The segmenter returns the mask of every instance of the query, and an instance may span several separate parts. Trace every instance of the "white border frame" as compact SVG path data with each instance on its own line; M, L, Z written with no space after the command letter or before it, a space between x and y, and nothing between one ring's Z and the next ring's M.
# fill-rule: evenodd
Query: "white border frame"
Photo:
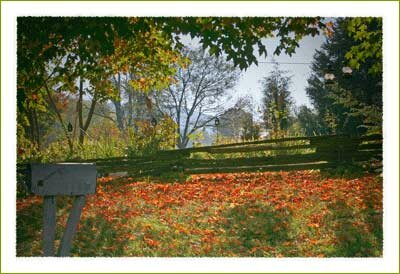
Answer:
M399 145L399 62L399 2L393 2L221 2L118 2L1 2L2 14L1 66L2 70L1 93L2 159L1 228L1 272L97 272L261 272L394 272L399 273L399 163L398 159ZM251 259L247 258L223 258L219 259L203 258L169 258L165 259L153 258L15 258L15 209L15 205L16 119L16 17L30 15L41 16L45 15L54 16L72 15L77 16L209 16L322 16L327 17L350 16L378 16L384 19L384 54L383 58L384 78L384 210L384 257L380 258L347 259L343 258L327 259L284 258L280 259L266 258Z

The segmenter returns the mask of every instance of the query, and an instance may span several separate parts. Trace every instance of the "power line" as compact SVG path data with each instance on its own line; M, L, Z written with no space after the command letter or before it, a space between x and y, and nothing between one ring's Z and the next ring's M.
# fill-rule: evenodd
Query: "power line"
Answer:
M264 61L259 61L258 63L276 64L286 64L301 65L310 65L313 63L303 62L280 62Z

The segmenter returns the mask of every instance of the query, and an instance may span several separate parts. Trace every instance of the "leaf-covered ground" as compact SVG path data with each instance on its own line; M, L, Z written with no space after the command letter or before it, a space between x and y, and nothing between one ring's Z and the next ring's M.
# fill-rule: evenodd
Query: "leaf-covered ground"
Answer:
M184 182L169 183L139 182L129 178L120 179L102 178L98 180L97 193L88 197L74 242L72 256L202 256L213 257L218 256L229 257L233 256L282 257L349 257L382 256L382 178L375 175L367 175L356 179L328 178L315 171L302 171L300 172L277 172L195 175ZM33 196L17 200L17 256L41 256L42 198ZM58 214L57 240L61 237L70 207L71 198L57 198Z

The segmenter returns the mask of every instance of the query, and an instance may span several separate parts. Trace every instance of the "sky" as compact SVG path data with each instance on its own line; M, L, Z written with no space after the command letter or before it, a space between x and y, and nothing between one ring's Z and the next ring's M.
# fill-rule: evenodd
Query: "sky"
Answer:
M260 81L270 73L273 69L274 64L268 63L259 63L262 62L270 62L273 60L277 62L288 63L311 63L316 49L319 49L322 44L326 39L324 35L321 35L313 37L306 37L301 40L299 44L300 47L296 49L296 53L290 56L283 53L278 56L272 54L278 44L278 38L274 38L264 39L263 41L267 46L267 50L268 54L267 59L265 56L259 57L257 51L254 56L258 56L259 66L252 64L246 71L242 71L240 78L236 87L232 89L233 98L251 95L256 108L261 104L262 97ZM309 64L280 64L280 69L288 71L288 75L292 75L291 95L296 106L305 105L312 107L311 103L306 94L307 79L311 72ZM199 43L195 40L190 40L190 37L182 40L187 45L196 47Z
M278 43L278 39L267 39L266 41L268 53L267 59L263 56L258 58L258 62L270 62L273 60L279 63L311 63L316 49L319 49L326 38L322 35L314 37L305 37L299 42L300 47L296 49L296 53L291 56L282 53L281 55L277 56L272 54ZM260 81L270 73L273 69L274 64L268 63L259 63L257 67L254 63L247 71L243 72L238 84L235 89L235 93L242 95L251 94L255 100L255 102L260 102L262 97L261 90L261 85ZM297 106L306 105L311 107L311 103L307 97L305 89L307 85L307 79L311 72L309 64L280 64L280 69L288 71L288 75L292 75L291 94Z

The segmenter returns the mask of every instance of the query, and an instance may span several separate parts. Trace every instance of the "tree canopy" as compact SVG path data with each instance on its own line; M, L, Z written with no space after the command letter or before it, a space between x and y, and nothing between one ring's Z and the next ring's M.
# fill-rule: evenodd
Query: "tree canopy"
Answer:
M87 55L83 56L89 61L94 58L90 52L108 55L114 53L114 42L115 38L130 39L137 39L154 29L162 32L165 37L169 38L167 43L171 46L182 47L179 35L186 34L193 38L198 37L204 48L209 48L211 55L219 55L224 52L228 59L232 59L235 65L243 69L257 62L253 52L253 47L257 45L259 54L268 55L265 45L261 39L271 37L279 37L280 41L274 53L279 54L283 51L289 55L294 53L300 39L307 35L318 35L321 29L327 28L320 17L130 17L18 17L18 50L26 55L20 57L18 63L20 67L37 65L40 61L52 59L62 51L61 46L79 37L83 37L89 40ZM147 52L144 47L143 52Z
M321 118L326 121L328 129L331 133L341 133L356 134L360 133L358 127L364 127L379 132L381 128L382 116L382 73L376 73L382 69L382 63L381 50L382 36L378 37L377 33L381 32L381 18L343 18L336 21L333 33L315 54L311 69L312 73L308 80L307 93ZM328 70L336 76L331 86L325 82L324 75ZM342 70L345 65L350 65L353 69L352 74L345 74ZM361 34L352 28L362 28ZM365 38L373 44L367 47ZM366 49L371 47L371 53ZM372 43L373 39L377 40Z
M382 73L382 43L383 39L382 24L382 18L376 17L369 17L365 18L359 17L344 20L347 33L351 39L355 42L346 53L345 56L348 61L350 66L356 69L360 69L364 65L368 65L372 60L372 64L368 70L369 74L378 75Z
M254 53L257 48L259 55L268 55L264 38L279 37L279 43L274 52L276 54L283 52L290 54L294 53L300 39L306 35L316 35L322 30L329 29L319 17L292 18L288 17L17 17L17 82L18 120L20 134L30 133L32 142L38 144L40 137L40 118L46 110L51 110L63 129L72 149L71 141L68 137L66 125L57 106L64 93L76 94L81 98L76 105L79 115L80 140L82 144L84 135L90 124L92 114L98 102L118 98L118 93L109 80L114 75L119 72L132 74L129 83L136 91L162 90L172 82L177 66L187 66L187 60L181 58L179 51L183 45L180 40L183 34L198 38L203 49L207 49L211 56L222 56L233 62L234 66L245 69L253 64L257 64L257 59ZM85 121L82 115L82 96L90 96L93 100Z

